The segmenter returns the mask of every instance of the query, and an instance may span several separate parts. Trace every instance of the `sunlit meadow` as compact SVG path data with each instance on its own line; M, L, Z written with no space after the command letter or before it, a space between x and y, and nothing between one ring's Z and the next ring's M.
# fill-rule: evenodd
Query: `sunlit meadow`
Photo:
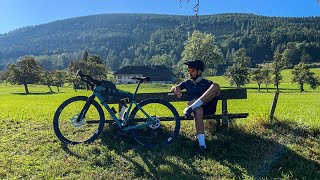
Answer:
M69 97L81 95L89 95L90 91L82 90L75 91L69 87L62 87L59 93L54 87L55 93L50 93L47 86L29 85L30 94L25 96L23 86L17 85L0 85L0 124L1 128L0 149L0 179L54 179L58 178L81 179L219 179L257 179L261 178L306 179L320 179L320 110L318 101L320 97L320 90L311 90L307 85L305 88L306 92L300 93L297 84L292 84L290 70L283 71L284 79L280 87L280 93L273 123L268 123L268 117L275 90L275 86L269 85L268 93L263 84L261 92L257 92L257 85L253 83L247 85L249 99L228 101L229 113L249 112L249 118L233 120L231 127L227 130L215 131L216 124L212 121L206 121L207 143L209 152L202 157L194 157L192 154L195 132L192 121L183 121L180 135L174 143L163 148L145 149L129 137L118 134L109 124L105 124L105 129L100 138L90 145L79 145L73 146L61 144L53 132L52 123L54 114L58 106ZM167 92L172 85L143 84L138 92ZM220 84L222 88L230 88L228 81L222 77L210 77L210 79ZM119 89L134 92L135 85L118 85ZM173 103L181 115L186 103ZM320 76L320 69L313 69L316 74ZM221 113L221 104L219 103L217 113Z

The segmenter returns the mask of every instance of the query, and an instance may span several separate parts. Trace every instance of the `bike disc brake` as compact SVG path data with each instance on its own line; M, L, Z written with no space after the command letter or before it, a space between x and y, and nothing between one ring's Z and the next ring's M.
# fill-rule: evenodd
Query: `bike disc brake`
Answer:
M80 114L75 114L70 120L73 126L78 127L79 127L85 124L85 118L81 118L79 121L78 118Z

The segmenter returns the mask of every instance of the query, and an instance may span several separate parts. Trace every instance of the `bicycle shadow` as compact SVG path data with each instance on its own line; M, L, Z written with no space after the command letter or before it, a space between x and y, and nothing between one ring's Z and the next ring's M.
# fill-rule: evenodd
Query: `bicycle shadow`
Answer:
M119 156L133 165L131 167L136 177L171 179L173 178L184 179L202 179L206 177L225 178L224 174L221 170L221 166L226 167L233 176L229 178L243 179L248 175L256 179L265 178L277 178L282 177L286 174L299 179L303 178L310 179L320 177L320 164L314 160L307 159L286 146L287 141L286 136L290 136L291 143L298 143L307 136L316 138L320 137L320 132L307 131L302 128L298 128L293 122L278 122L272 125L267 124L263 125L264 132L268 133L272 133L274 137L284 138L284 143L280 143L275 140L272 140L263 135L247 132L240 127L233 127L226 131L217 133L212 131L207 134L212 137L207 140L207 145L210 151L202 157L193 156L194 143L191 137L181 134L175 142L162 148L146 149L133 140L131 137L118 135L114 136L114 132L104 131L101 135L101 144L108 149L113 151ZM211 171L204 171L199 168L199 162L204 167L211 169ZM113 163L109 156L107 159L109 165ZM307 142L302 146L313 146ZM102 162L96 162L98 165Z

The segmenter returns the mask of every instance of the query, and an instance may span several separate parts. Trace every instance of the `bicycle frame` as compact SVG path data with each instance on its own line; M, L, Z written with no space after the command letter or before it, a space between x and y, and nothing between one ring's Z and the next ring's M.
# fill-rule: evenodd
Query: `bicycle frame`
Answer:
M117 118L117 117L113 110L110 108L108 103L107 102L107 101L100 92L105 91L106 91L106 88L104 87L99 86L95 86L93 90L93 92L89 97L84 107L81 112L79 117L83 117L91 103L90 101L96 97L97 97L102 104L106 109L109 114L110 114L112 118L121 129L121 130L126 131L128 131L132 129L137 129L144 128L148 126L153 123L154 123L154 119L145 112L134 99L136 92L135 93L132 97L133 98L128 98L129 100L129 106L125 114L124 119L123 121ZM129 113L131 110L133 106L134 105L147 117L148 121L145 123L137 125L131 126L126 126L129 120Z

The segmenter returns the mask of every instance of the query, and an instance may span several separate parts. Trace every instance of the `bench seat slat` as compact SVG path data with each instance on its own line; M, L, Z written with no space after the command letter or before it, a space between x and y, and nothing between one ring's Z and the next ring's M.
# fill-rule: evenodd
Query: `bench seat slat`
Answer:
M229 114L227 115L229 119L238 118L244 118L248 117L249 114L247 113L238 113L236 114ZM223 115L222 117L222 114L216 114L214 115L204 115L203 119L205 120L210 119L222 119ZM193 120L192 116L191 118L188 118L184 116L180 116L180 120Z
M228 118L230 119L237 118L244 118L248 117L249 114L247 113L238 113L236 114L228 114ZM218 114L214 115L210 115L204 116L204 120L209 119L222 119L222 115L221 114ZM161 121L171 121L174 119L171 117L160 117ZM184 116L180 116L180 120L193 120L193 118L188 118ZM134 121L138 122L142 122L146 120L146 118L138 118ZM112 123L115 121L111 120L105 120L105 123ZM90 123L98 123L97 119L96 121L90 121Z

